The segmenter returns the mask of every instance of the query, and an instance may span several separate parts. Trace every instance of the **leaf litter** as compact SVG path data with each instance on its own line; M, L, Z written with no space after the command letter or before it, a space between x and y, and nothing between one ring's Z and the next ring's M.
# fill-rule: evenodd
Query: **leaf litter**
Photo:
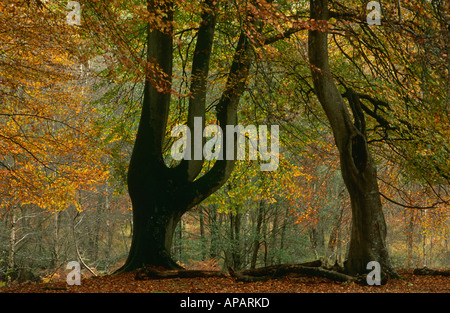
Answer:
M355 283L347 283L335 282L326 278L312 277L301 275L289 275L285 277L261 282L238 282L231 277L185 278L136 280L134 272L97 277L83 278L80 285L70 286L64 281L45 283L32 283L0 288L0 293L450 293L450 277L440 276L430 276L414 275L411 270L398 270L403 279L391 279L384 285L379 286L359 285Z

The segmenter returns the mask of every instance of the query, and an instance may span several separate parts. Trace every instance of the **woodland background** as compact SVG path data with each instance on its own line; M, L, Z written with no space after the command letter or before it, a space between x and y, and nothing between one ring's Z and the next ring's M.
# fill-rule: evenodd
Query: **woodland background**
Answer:
M80 260L96 273L109 273L122 265L129 251L132 229L132 210L126 187L126 173L136 131L142 97L141 56L144 49L139 38L146 34L140 23L142 3L136 1L110 1L115 10L109 10L98 1L83 3L82 23L102 38L91 38L74 26L66 24L66 1L30 1L8 0L0 3L0 278L4 284L13 280L25 281L39 276L46 280L54 279L54 273L64 270L68 261ZM221 189L183 216L176 230L172 252L175 260L187 268L210 269L242 269L286 263L299 263L321 258L326 264L343 263L349 243L351 211L349 198L340 174L338 154L326 119L311 91L311 78L305 59L305 34L299 33L259 51L246 92L240 104L239 117L241 124L280 124L280 164L276 172L260 172L258 161L238 161L232 176ZM390 55L388 61L398 66L400 83L379 77L375 87L366 81L365 73L369 76L385 65L379 63L371 56L363 42L341 40L338 36L331 50L334 70L338 73L354 73L344 78L347 84L359 83L372 93L388 101L396 115L385 114L390 121L406 120L414 124L416 132L401 128L402 137L393 138L378 130L375 118L366 121L371 133L371 149L377 161L380 187L388 230L387 242L393 265L400 268L450 267L449 172L449 153L450 145L448 80L448 34L435 31L435 25L449 11L435 11L435 1L404 1L403 19L422 25L426 36L401 41L378 34ZM180 2L183 9L176 12L185 21L176 32L176 88L180 95L173 100L169 129L184 118L180 113L187 105L188 70L186 65L191 56L198 2ZM211 108L215 98L214 89L223 86L231 53L229 49L238 27L223 14L211 67ZM407 89L410 97L420 99L418 107L405 107L401 103ZM388 2L385 10L396 16L395 1ZM351 1L355 10L364 10L364 1ZM233 4L224 5L223 12L233 11ZM370 66L361 61L365 57L374 62ZM290 6L287 2L279 1L280 6ZM102 12L103 19L91 12ZM364 67L360 73L354 69ZM170 139L166 148L170 151Z

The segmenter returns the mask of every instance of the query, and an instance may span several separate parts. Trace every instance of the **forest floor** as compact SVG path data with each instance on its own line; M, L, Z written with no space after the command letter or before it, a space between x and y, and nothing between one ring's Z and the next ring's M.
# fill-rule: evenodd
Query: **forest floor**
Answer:
M313 277L292 274L282 278L259 282L237 282L233 277L213 278L182 278L135 280L135 272L97 277L83 278L80 285L68 286L64 279L55 282L22 284L8 287L0 287L0 293L450 293L450 277L414 275L412 270L397 270L403 279L389 280L386 285L376 286L365 286L354 283L345 283L335 282L325 278Z

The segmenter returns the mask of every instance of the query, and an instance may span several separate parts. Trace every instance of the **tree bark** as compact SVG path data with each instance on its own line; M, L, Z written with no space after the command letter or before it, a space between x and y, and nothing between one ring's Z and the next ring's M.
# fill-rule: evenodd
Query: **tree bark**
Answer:
M352 223L351 240L347 259L345 267L348 274L353 275L367 273L367 262L374 261L380 262L382 274L396 278L398 275L392 265L385 242L386 234L386 226L381 204L377 181L377 173L375 164L368 149L367 142L365 135L351 120L351 116L335 83L329 67L327 32L324 28L309 31L308 45L309 49L309 56L315 92L329 120L340 155L341 170L344 181L350 195L352 211ZM328 0L310 0L311 18L324 27L328 27ZM354 114L355 119L362 117Z

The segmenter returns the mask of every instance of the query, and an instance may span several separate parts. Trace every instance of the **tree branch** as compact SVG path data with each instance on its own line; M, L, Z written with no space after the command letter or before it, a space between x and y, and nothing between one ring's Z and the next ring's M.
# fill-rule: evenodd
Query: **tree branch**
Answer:
M191 135L196 132L195 128L194 117L202 117L201 130L202 135L205 122L206 101L207 87L207 83L209 72L210 56L211 58L216 22L216 17L214 11L215 2L211 0L205 0L205 8L202 14L202 20L198 29L197 36L197 40L192 63L190 93L188 117L187 125L191 131ZM201 159L196 160L194 154L194 147L196 139L191 137L189 151L190 160L183 159L178 166L179 171L187 173L187 181L193 181L201 171L204 161L202 153ZM202 136L202 143L205 141Z
M303 30L307 30L308 28L307 26L303 24L301 27L297 27L291 28L282 33L265 39L263 43L263 45L269 45L281 40L288 38L289 38L294 34L298 32Z
M222 128L228 125L237 125L237 114L238 104L246 86L252 59L251 52L251 43L244 30L242 31L239 40L234 56L225 89L216 108L216 114L219 124ZM227 133L226 129L223 129L222 144L222 153L223 159L216 160L214 165L206 174L184 187L180 192L178 200L181 203L191 203L187 210L199 203L218 189L223 185L231 174L236 160L236 134L233 132ZM234 136L234 156L231 160L227 158L227 147L226 143L229 136Z
M379 192L380 195L387 200L392 203L402 207L404 208L415 209L423 210L432 209L436 209L438 205L444 204L448 204L448 200L447 202L436 202L434 203L430 206L425 207L408 205L403 204L396 201L390 198L383 194L384 193Z

